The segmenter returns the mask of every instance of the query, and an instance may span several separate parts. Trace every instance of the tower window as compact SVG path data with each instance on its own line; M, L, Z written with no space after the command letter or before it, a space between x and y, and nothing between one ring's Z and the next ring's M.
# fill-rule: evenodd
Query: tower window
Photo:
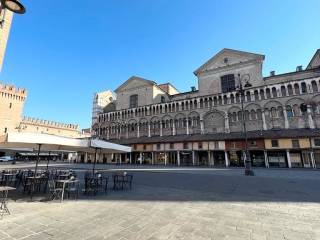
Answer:
M12 106L12 103L9 103L9 107L11 110Z
M227 74L229 75L225 75L221 77L221 89L223 93L230 92L235 90L235 79L234 74Z
M130 108L134 108L138 107L138 95L134 94L136 95L131 95L130 98Z

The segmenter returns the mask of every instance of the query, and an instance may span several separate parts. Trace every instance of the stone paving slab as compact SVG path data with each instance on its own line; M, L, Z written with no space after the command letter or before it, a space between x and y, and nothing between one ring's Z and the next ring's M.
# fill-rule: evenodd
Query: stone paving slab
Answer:
M135 174L135 184L133 190L123 191L111 191L106 195L75 200L67 200L62 203L58 201L46 202L31 202L23 200L10 201L8 205L12 214L4 216L0 223L0 239L40 239L70 239L97 240L101 239L128 240L135 239L139 240L182 239L204 239L217 240L224 239L268 240L281 239L286 240L305 239L316 240L320 239L320 203L316 201L304 201L296 197L297 194L318 194L314 189L310 192L309 186L303 178L297 178L297 185L284 180L280 185L288 190L285 200L281 197L277 200L277 178L248 178L255 183L250 185L250 192L245 188L247 182L240 177L231 178L194 174L191 182L187 182L184 178L190 178L190 174L163 173L152 173L148 174ZM227 182L222 189L209 184L204 187L199 185L213 181ZM262 192L264 184L270 188L274 185L274 194L265 196ZM247 201L242 195L249 193L251 198ZM160 184L159 178L165 178L164 183ZM320 180L311 183L319 186Z

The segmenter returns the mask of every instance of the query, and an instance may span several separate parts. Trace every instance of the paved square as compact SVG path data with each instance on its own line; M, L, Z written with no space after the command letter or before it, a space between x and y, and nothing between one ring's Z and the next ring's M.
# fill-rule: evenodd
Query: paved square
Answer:
M58 202L29 202L25 200L9 201L9 207L13 215L3 217L0 221L0 239L133 239L227 239L273 239L320 239L320 171L286 170L256 170L257 177L244 177L240 169L229 170L223 169L188 169L184 170L168 169L149 169L134 172L134 189L126 191L111 191L106 195L69 200L62 203Z

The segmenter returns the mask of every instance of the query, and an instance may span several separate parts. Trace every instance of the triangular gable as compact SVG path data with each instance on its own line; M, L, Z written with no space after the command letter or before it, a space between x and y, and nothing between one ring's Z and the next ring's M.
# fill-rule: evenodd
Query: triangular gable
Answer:
M136 76L132 76L115 90L116 93L130 89L145 86L155 85L157 84L153 81L142 78Z
M320 49L318 49L312 58L309 64L308 63L307 69L311 69L313 68L320 67Z
M200 67L193 73L196 75L200 74L199 73L208 71L216 69L230 65L233 65L239 63L247 62L253 60L264 60L264 55L257 54L253 53L230 49L225 48L219 52Z

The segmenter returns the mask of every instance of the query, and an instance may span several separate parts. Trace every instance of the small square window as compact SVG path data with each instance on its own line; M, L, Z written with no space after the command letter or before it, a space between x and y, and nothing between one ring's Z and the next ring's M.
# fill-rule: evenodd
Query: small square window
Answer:
M214 143L214 147L215 149L219 149L219 142L217 141L215 142Z
M271 140L271 143L272 147L279 147L279 143L278 140Z
M257 146L257 142L253 140L251 142L250 140L250 145L253 146Z
M134 150L137 150L137 145L134 145L133 149L134 147Z
M184 149L188 149L188 143L184 143L183 146Z
M198 145L198 149L202 149L203 147L202 142L199 142Z
M300 148L299 140L297 139L293 139L292 142L292 147L295 148Z
M234 149L236 149L236 142L232 142L231 144L231 148Z
M143 150L146 150L147 146L146 148L146 145L143 145Z
M157 144L157 150L160 150L161 148L161 144Z
M318 139L314 139L314 145L316 146L320 146L320 138L316 138Z
M170 149L174 149L174 144L172 143L170 143Z

